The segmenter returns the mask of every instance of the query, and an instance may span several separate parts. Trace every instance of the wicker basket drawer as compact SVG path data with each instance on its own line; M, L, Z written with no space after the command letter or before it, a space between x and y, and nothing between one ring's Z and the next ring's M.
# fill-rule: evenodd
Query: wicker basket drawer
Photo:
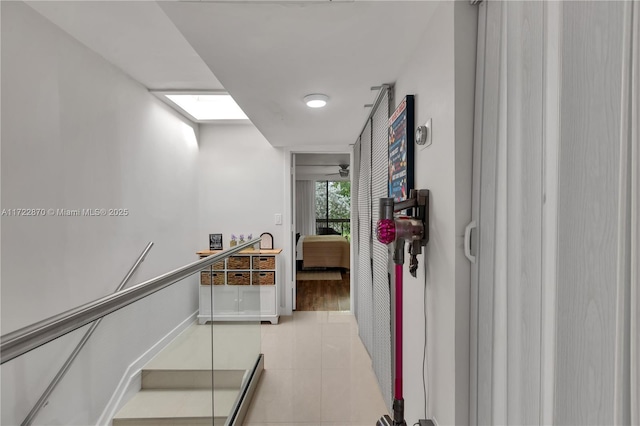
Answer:
M211 273L213 280L213 284L216 285L224 285L225 283L225 277L224 272L213 272Z
M227 263L228 269L242 270L243 269L250 269L251 265L250 264L250 256L232 256L228 258Z
M227 285L250 285L250 272L227 272Z
M223 260L213 264L211 267L208 267L202 270L203 271L210 271L211 269L216 270L224 270L225 268L224 260Z
M202 285L211 285L212 279L214 285L225 285L224 278L224 272L206 272L201 272L201 276L200 283Z
M253 258L253 269L270 270L275 270L276 268L275 256L259 256Z
M253 275L253 280L252 284L255 285L275 285L275 272L254 272Z

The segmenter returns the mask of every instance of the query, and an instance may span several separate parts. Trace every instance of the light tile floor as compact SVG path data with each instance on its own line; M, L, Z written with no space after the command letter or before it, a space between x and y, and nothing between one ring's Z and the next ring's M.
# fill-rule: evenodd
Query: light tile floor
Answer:
M265 369L244 422L244 426L293 425L308 426L312 425L371 426L384 414L388 412L371 366L371 360L357 333L357 326L354 316L346 312L315 311L311 312L295 312L292 317L282 317L278 325L265 324L261 325L262 351L265 357Z

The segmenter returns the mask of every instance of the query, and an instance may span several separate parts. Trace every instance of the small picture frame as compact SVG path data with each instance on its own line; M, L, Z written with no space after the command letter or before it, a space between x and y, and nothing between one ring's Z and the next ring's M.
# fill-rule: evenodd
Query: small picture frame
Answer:
M223 234L209 234L209 249L213 251L214 250L222 250L223 248Z
M261 239L260 244L260 249L273 249L274 245L273 244L273 238L272 234L265 232L260 235Z

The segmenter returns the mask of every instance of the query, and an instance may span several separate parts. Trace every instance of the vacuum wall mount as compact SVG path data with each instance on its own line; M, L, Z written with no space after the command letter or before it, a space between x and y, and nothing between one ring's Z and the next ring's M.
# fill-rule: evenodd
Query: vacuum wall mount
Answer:
M399 264L404 264L404 241L409 242L410 265L410 274L415 277L418 264L417 255L422 254L422 248L427 245L429 238L429 190L423 189L419 190L410 190L409 199L396 203L393 198L380 198L380 219L377 225L377 240L384 244L396 243L396 250L394 250L394 263ZM404 210L408 211L406 215L395 214Z

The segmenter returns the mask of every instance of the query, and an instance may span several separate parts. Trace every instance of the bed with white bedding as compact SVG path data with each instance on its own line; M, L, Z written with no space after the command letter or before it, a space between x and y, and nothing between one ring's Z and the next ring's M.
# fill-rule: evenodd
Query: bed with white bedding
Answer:
M350 244L347 239L339 235L310 235L306 236L301 236L297 243L296 252L296 259L302 261L302 265L303 269L314 268L339 268L350 269Z

